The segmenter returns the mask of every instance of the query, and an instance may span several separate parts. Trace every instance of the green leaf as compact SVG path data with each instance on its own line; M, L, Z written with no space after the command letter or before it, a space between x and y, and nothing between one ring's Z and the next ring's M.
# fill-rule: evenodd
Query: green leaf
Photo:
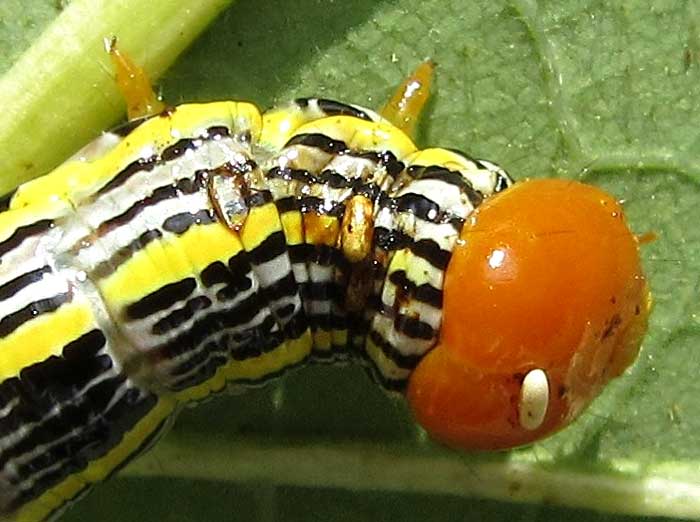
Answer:
M655 301L649 333L637 365L615 382L571 428L531 448L502 454L464 455L438 448L413 424L404 406L386 399L356 368L307 368L266 389L217 400L182 415L172 433L155 450L126 469L121 477L102 487L70 513L66 520L213 520L220 519L299 520L458 519L599 520L599 513L545 506L551 502L606 512L700 518L700 379L696 378L700 340L700 278L695 267L700 251L700 168L694 154L700 142L697 129L700 76L699 7L693 1L629 0L624 2L576 1L359 0L354 2L241 0L223 14L162 81L163 94L170 103L228 98L252 100L264 107L296 96L319 95L378 108L405 74L427 56L438 62L436 91L421 128L419 143L459 148L501 164L516 177L563 176L601 185L622 199L634 230L654 232L659 238L642 249ZM51 16L49 2L18 2L5 13L0 5L0 42L8 41L9 56L38 33L6 19L36 10L37 23ZM28 131L23 137L43 150L44 144ZM529 506L475 498L537 502ZM83 125L76 119L69 132ZM185 13L173 11L175 21Z

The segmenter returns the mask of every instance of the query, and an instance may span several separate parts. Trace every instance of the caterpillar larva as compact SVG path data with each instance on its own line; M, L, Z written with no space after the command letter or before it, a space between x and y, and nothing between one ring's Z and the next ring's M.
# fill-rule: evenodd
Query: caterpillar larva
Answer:
M442 148L417 149L408 135L422 105L431 66L424 64L380 115L361 107L309 97L263 113L247 102L218 102L169 108L110 133L50 174L21 186L0 215L0 520L37 521L50 517L153 443L179 409L232 385L258 385L310 360L356 360L365 366L384 389L406 394L419 422L439 440L466 449L498 449L529 443L567 425L605 385L634 359L646 326L648 294L640 266L636 237L627 229L619 203L596 188L561 180L514 182L499 166Z

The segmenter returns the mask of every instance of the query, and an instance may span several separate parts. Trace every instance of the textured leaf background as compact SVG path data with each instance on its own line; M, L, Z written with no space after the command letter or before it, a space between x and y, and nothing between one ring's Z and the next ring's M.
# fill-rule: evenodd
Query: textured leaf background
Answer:
M435 92L421 128L419 142L459 148L502 164L514 177L563 176L602 185L622 199L634 230L655 232L660 238L642 249L655 300L649 335L638 363L604 393L574 426L533 448L504 454L456 455L425 440L402 405L387 400L357 369L319 367L302 370L274 386L242 396L222 398L183 414L161 446L79 504L65 520L252 520L269 521L348 520L627 520L626 516L547 505L562 502L597 510L700 518L700 354L697 258L700 247L700 166L697 161L700 114L700 8L696 2L672 0L576 1L361 0L352 2L308 0L281 3L270 0L240 0L226 11L161 80L163 95L170 103L228 98L247 99L264 106L302 95L326 96L373 107L380 106L394 86L422 59L430 56L439 64ZM0 0L0 71L4 71L63 6L60 0ZM482 499L474 494L500 499L540 500L533 505ZM610 482L608 495L592 487Z

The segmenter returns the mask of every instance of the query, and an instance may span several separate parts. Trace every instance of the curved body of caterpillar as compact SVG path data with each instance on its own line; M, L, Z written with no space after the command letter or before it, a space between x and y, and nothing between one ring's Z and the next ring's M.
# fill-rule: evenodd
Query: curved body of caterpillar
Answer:
M487 221L504 217L499 201L513 190L516 210L539 207L546 214L556 198L567 192L531 203L538 193L548 194L549 186L535 187L523 199L515 188L490 199L513 183L504 170L446 149L418 150L408 136L369 110L310 98L261 114L252 104L232 102L184 105L105 136L79 158L19 188L0 215L0 518L25 522L43 521L152 444L179 408L231 386L256 386L308 360L360 360L385 389L402 392L407 388L417 416L438 438L467 448L518 446L564 426L613 374L620 373L636 353L646 317L646 294L635 242L621 218L614 218L625 266L610 264L616 276L606 276L604 267L593 275L612 282L594 288L625 305L612 305L595 316L594 331L562 338L565 353L523 345L512 331L480 356L478 349L498 324L513 320L487 300L494 283L470 271L491 258L466 259L462 250L495 236L507 242L497 268L509 259L507 229L499 236ZM581 184L570 183L568 206L588 218L597 211L577 202ZM577 300L576 320L590 323L587 307L596 307L596 301ZM498 421L489 423L478 403L501 409ZM583 200L602 201L599 191L585 192ZM597 336L590 349L582 343L588 334ZM462 303L476 308L460 319ZM529 291L505 286L507 296ZM528 237L528 216L522 216L523 234ZM551 339L533 334L535 346ZM498 351L514 344L516 355ZM487 200L483 215L472 211ZM585 364L570 364L586 352ZM583 247L600 248L592 238Z
M251 104L231 102L181 106L144 121L124 137L112 135L111 149L88 161L70 161L49 175L19 187L0 219L0 473L3 513L18 510L17 520L39 520L118 467L124 459L148 445L180 405L202 399L230 384L255 386L310 358L327 360L361 358L386 388L401 391L420 357L435 344L440 325L443 276L463 222L482 199L511 184L504 171L443 149L418 150L404 134L369 111L312 98L262 115Z

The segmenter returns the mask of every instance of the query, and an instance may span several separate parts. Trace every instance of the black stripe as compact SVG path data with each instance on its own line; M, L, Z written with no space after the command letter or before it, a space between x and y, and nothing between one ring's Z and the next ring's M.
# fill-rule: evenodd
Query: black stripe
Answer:
M219 283L226 283L226 286L217 291L216 297L220 301L225 301L235 299L240 293L248 290L252 287L253 279L249 258L246 252L242 251L228 259L228 269L220 262L214 262L201 273L206 280L205 285L209 287Z
M299 198L298 206L303 213L312 213L320 215L326 215L338 218L342 218L345 211L345 203L316 196L303 196Z
M275 166L268 170L264 176L268 179L280 179L286 181L299 181L308 184L318 183L318 179L307 170Z
M287 248L284 233L281 231L276 231L269 235L257 246L248 252L250 262L255 265L259 265L272 260L285 253Z
M209 288L217 284L226 283L230 282L231 276L229 270L223 262L219 261L215 261L203 269L200 275L200 279L205 287Z
M298 181L310 185L317 184L336 189L351 188L364 182L360 179L349 179L343 175L333 170L329 169L323 171L319 174L315 175L306 170L286 168L275 166L266 173L266 179L281 179L285 181Z
M36 497L68 476L81 471L92 461L104 456L122 440L124 434L129 430L155 406L157 399L154 395L145 395L137 389L131 388L102 415L95 415L96 410L86 410L71 420L76 425L76 431L69 439L45 452L18 468L19 473L29 478L38 472L56 464L61 463L57 468L38 477L32 487L24 491L16 500L18 506ZM113 396L114 384L104 380L89 392L88 400L95 405L99 405L104 409ZM50 431L47 442L55 440Z
M207 296L197 296L187 301L184 306L173 311L166 316L156 322L150 331L155 335L162 335L180 326L193 317L199 311L207 309L212 305L212 301Z
M444 220L443 212L438 204L429 198L421 194L409 192L395 198L396 208L397 212L409 212L426 221L433 223L440 223Z
M340 287L335 281L310 281L304 286L302 294L305 300L326 301L336 302L337 303L344 294L344 288Z
M196 368L195 372L175 382L172 389L176 391L185 389L205 381L213 376L217 368L233 360L241 361L260 356L276 349L286 340L298 339L305 330L298 331L296 334L285 337L278 331L272 331L276 323L273 317L268 316L260 325L247 331L243 335L229 334L224 334L218 340L210 341L173 371L173 375L185 375ZM276 373L266 375L261 381L267 382L278 374ZM292 366L287 366L280 371L284 372Z
M338 154L346 152L348 149L347 145L342 141L333 139L323 134L317 133L310 133L306 134L298 134L292 137L284 147L289 147L295 145L303 145L319 149L329 154Z
M0 243L0 258L18 246L26 239L32 236L41 234L49 230L53 225L52 220L44 219L30 224L18 227L9 238L1 242Z
M42 279L44 274L51 273L52 269L48 266L45 266L25 273L15 278L0 286L0 302L10 298L26 287Z
M288 245L288 249L291 263L293 264L306 263L307 259L309 259L314 251L314 245L306 243L300 243L302 244Z
M230 136L230 129L222 125L209 127L205 132L202 137L204 139L208 139L215 140L224 138Z
M237 280L217 291L216 296L217 300L222 302L236 299L240 293L250 289L252 286L252 278L244 276Z
M195 150L202 145L202 138L182 138L175 143L167 147L161 152L160 157L162 160L168 162L180 157L190 150Z
M415 354L403 354L383 337L380 333L373 329L372 329L369 334L370 339L379 347L386 357L390 359L396 366L402 369L413 370L423 357L423 354L419 355Z
M99 351L106 345L106 339L101 330L93 329L75 340L68 343L63 349L62 353L64 358L70 361L74 359L83 357L96 356Z
M407 380L405 379L398 380L385 377L378 369L374 362L364 350L357 353L357 357L361 365L371 380L387 391L392 392L404 393L407 385Z
M248 290L251 286L250 276L252 277L250 259L248 253L244 251L241 251L228 259L227 264L231 274L231 278L229 280L229 284L239 286L243 290Z
M399 161L395 155L390 151L387 150L383 151L349 151L348 154L354 157L371 160L384 167L388 175L394 178L404 170L405 166L403 162Z
M0 454L0 468L12 459L23 453L33 450L38 445L51 442L75 429L81 428L84 420L99 412L101 408L89 401L90 391L83 391L90 381L112 368L113 362L107 354L98 355L107 342L104 336L99 330L92 330L66 345L63 350L63 357L51 356L45 360L23 369L18 377L2 383L5 393L10 392L20 399L18 404L0 426L0 433L6 435L31 422L40 422L37 426L17 443ZM46 416L59 405L56 413L49 418Z
M158 230L148 230L125 246L119 249L108 259L98 264L91 273L91 278L94 280L105 278L115 272L117 268L129 260L135 253L144 248L150 243L155 240L162 238L162 233Z
M250 194L245 197L245 203L248 208L259 207L269 203L273 202L273 198L271 192L268 190L253 190Z
M483 196L479 191L475 190L470 182L459 172L453 171L437 165L431 165L429 166L412 166L407 168L406 172L416 180L437 180L457 187L462 193L466 194L472 206L477 207L483 202Z
M316 101L320 110L329 116L340 115L356 117L357 118L368 121L372 121L372 119L367 113L355 107L337 101L321 98L317 98ZM294 101L299 106L303 108L308 107L310 101L314 100L314 98L299 98Z
M99 236L105 235L110 231L129 223L139 214L148 207L165 200L174 198L178 196L178 192L173 185L162 187L158 187L151 195L136 202L130 207L120 214L109 219L99 225L96 231Z
M265 287L264 290L267 298L271 301L279 300L285 297L290 297L296 294L298 289L293 273L290 272L285 276L279 279L270 285Z
M104 336L101 337L102 344L98 344L95 339L87 339L83 336L76 341L78 345L73 347L65 346L71 353L70 359L56 356L51 356L45 360L25 368L20 373L20 378L23 388L23 398L32 397L32 406L44 404L47 408L44 413L48 413L51 405L57 403L64 403L68 405L75 401L80 402L76 394L93 379L113 367L113 362L108 354L97 355L96 351L100 350L104 344Z
M410 315L402 314L397 314L394 320L394 328L408 337L415 339L430 340L435 339L437 332L427 323Z
M259 326L255 327L241 335L224 334L219 339L208 342L172 371L172 375L184 375L195 369L194 373L174 383L172 388L177 391L200 383L212 377L217 368L232 360L241 361L252 358L258 357L277 348L286 339L279 331L273 332L276 322L272 316L268 316Z
M147 172L152 170L158 164L158 156L154 155L147 158L139 158L128 165L124 168L112 178L102 187L95 193L99 196L106 193L124 184L130 177L139 172Z
M306 250L306 256L304 260L307 264L316 264L320 266L334 266L338 272L345 273L349 267L349 262L337 248L322 244L309 244L310 248Z
M262 307L261 299L258 293L253 293L235 306L211 312L196 320L188 330L180 333L177 337L148 352L155 362L165 359L170 359L193 350L204 342L212 333L238 327L249 322L258 314Z
M438 289L427 283L416 285L414 281L409 280L404 270L397 270L390 273L389 280L401 289L404 294L416 300L430 305L440 310L442 306L443 293L442 289Z
M63 349L61 357L51 356L47 359L23 369L21 373L22 380L16 376L0 383L0 402L4 405L13 400L19 399L17 404L0 424L0 437L9 434L24 424L39 421L49 412L56 398L69 396L88 382L111 364L103 359L98 360L94 359L107 341L100 330L92 330L67 344ZM10 455L2 452L0 456L0 468Z
M275 202L277 209L280 214L293 211L300 211L299 200L294 196L290 196L279 199Z
M348 328L348 323L345 317L334 314L332 311L326 314L309 314L305 317L312 332L323 330L331 332L333 330L343 330Z
M173 306L179 302L188 298L196 288L197 284L194 278L190 277L179 281L167 284L137 301L128 305L125 309L125 315L128 320L133 320L142 319L159 311L165 310Z
M412 238L400 230L390 230L379 226L374 228L374 245L386 251L392 251L402 249L410 246L413 242Z
M112 230L120 226L127 224L148 207L153 206L163 201L176 198L184 194L191 194L196 192L204 187L206 182L206 172L201 170L196 172L192 178L182 178L173 183L154 189L150 195L136 202L130 207L120 214L109 219L99 225L96 231L98 235L103 235Z
M210 209L201 209L194 213L186 212L178 213L167 218L162 225L164 230L180 235L184 234L191 226L195 225L215 223L216 220Z
M496 173L497 177L496 182L494 188L494 193L500 192L506 189L511 185L512 181L508 177L503 175L499 173Z
M21 309L4 317L0 321L0 337L5 337L9 335L22 325L42 314L53 312L58 309L61 305L71 301L73 295L69 292L56 295L52 297L35 301L30 303Z
M415 242L410 245L411 252L417 256L427 261L434 267L443 271L446 270L451 256L451 252L441 249L439 245L432 239L422 239Z
M277 314L280 318L285 319L287 319L291 317L295 310L295 305L290 303L282 307L277 310Z
M328 169L321 172L317 177L320 183L322 183L327 187L335 189L343 189L356 187L363 183L363 180L359 178L352 178L350 179L334 170Z
M97 447L86 446L81 453L91 461L95 460L103 456L120 442L124 434L131 430L136 423L150 412L156 405L158 401L157 396L136 388L129 388L120 400L105 412L104 416L106 425L110 426L109 436L104 439L102 445ZM101 431L101 426L95 426L96 429Z
M193 150L199 147L206 141L219 139L229 135L229 131L225 127L219 126L212 126L198 138L182 138L177 142L165 148L160 155L154 155L147 158L138 158L124 168L111 179L101 188L97 191L96 195L101 195L114 189L124 184L130 177L139 172L144 172L152 170L156 166L177 158L184 154L188 150Z

